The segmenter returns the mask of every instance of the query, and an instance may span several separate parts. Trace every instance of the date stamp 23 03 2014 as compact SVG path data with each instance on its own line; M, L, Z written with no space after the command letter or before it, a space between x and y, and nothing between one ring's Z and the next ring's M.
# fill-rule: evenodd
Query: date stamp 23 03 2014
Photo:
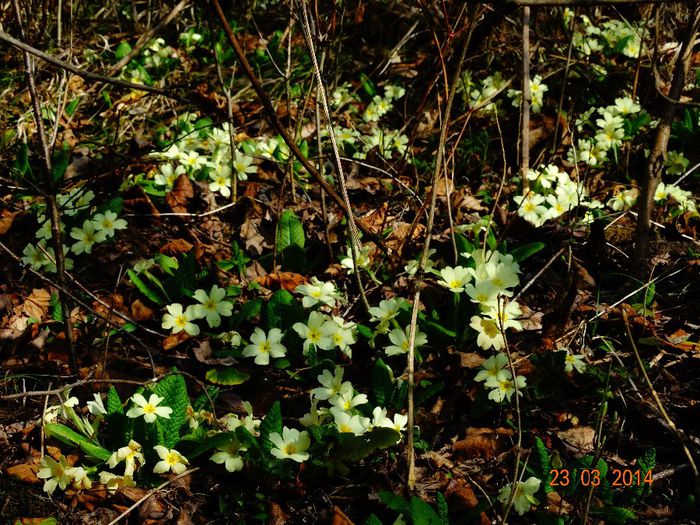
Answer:
M603 477L599 469L551 469L549 473L551 478L549 484L551 487L566 487L572 484L579 484L586 487L590 486L595 487L600 485ZM651 469L644 471L640 469L611 469L608 473L610 483L612 487L625 487L649 485L653 485L653 478Z

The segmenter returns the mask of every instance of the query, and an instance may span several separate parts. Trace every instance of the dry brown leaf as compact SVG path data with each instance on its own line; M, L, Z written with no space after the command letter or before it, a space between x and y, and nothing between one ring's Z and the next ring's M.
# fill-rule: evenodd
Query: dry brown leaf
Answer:
M15 217L19 212L11 212L7 209L3 209L0 213L0 235L4 235L11 227Z
M176 239L167 243L160 248L160 252L167 255L174 256L181 253L186 253L190 251L194 246L186 240L182 239Z
M188 176L182 173L176 180L171 191L166 195L165 199L172 210L176 213L187 213L188 211L187 205L189 200L194 197L194 190L191 182Z
M132 318L137 321L146 321L152 319L154 315L154 311L143 303L140 299L136 299L132 304L130 309Z
M563 515L569 515L574 511L574 507L563 499L562 499L561 495L554 491L546 493L547 502L546 500L545 509L546 511L552 514Z
M23 463L9 467L5 470L7 474L21 481L29 483L39 483L40 481L36 474L38 471L38 465L34 464Z
M249 216L240 227L240 237L244 242L246 251L252 251L257 255L261 255L264 249L270 247L261 233L260 228L260 218L253 218Z
M465 368L472 369L481 366L485 359L485 358L478 354L474 353L461 352L459 353L460 361L460 367Z
M467 432L467 436L462 440L458 441L453 444L453 451L462 453L469 457L478 457L491 458L502 448L503 438L513 434L512 429L499 428L495 429L487 428L470 428Z
M367 229L376 234L378 234L387 225L387 218L388 202L384 202L381 206L367 213L358 219L358 222L362 223Z
M259 284L264 287L270 289L283 289L293 293L297 286L308 283L310 281L305 276L292 272L279 272L261 276L256 279Z
M208 365L219 366L230 366L238 362L235 358L231 357L217 358L212 357L213 353L210 344L208 340L204 340L198 345L193 348L193 352L197 361Z
M338 506L334 506L334 514L333 518L332 525L354 525L354 523Z
M456 511L464 511L472 509L478 505L478 501L469 483L459 477L450 481L445 490L445 496L450 508Z
M23 314L31 318L42 320L45 315L47 314L51 298L51 294L47 291L43 289L33 289L33 291L23 304L19 313Z
M283 525L287 523L288 517L280 505L270 500L268 507L269 515L267 522L268 525Z
M427 451L421 455L421 459L427 459L433 464L435 468L440 468L445 467L451 470L454 466L454 463L448 458L444 455L438 452L434 451Z
M182 330L181 332L167 336L161 343L162 349L166 351L170 350L178 346L192 337Z
M591 427L583 426L557 432L557 436L564 442L580 451L585 453L593 451L594 449L595 430Z

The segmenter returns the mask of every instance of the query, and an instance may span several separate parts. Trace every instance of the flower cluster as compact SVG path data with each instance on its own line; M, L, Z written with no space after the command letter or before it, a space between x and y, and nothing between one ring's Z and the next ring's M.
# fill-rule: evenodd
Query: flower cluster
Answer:
M172 303L166 307L167 312L162 319L162 328L171 329L174 334L184 331L188 334L195 336L201 332L199 326L193 322L200 319L206 319L209 328L217 328L221 323L221 316L227 317L232 315L233 304L225 299L226 295L226 290L214 284L208 293L203 289L199 289L194 292L193 296L199 304L190 305L183 309L183 305L179 303Z
M635 59L639 57L642 43L641 39L642 29L640 25L634 25L626 21L616 20L607 20L597 25L586 15L579 15L580 22L573 36L573 44L575 49L584 56L588 56L594 53L602 52L609 56L615 53L620 53L626 57ZM565 24L569 27L575 14L571 9L567 8L563 11Z
M381 407L375 407L372 411L372 419L363 415L370 411L357 408L368 404L368 399L365 394L357 393L350 381L343 381L343 370L340 366L336 366L333 372L326 370L317 378L321 386L313 389L311 393L311 405L310 412L300 419L301 424L307 427L323 425L330 419L339 433L347 433L359 436L377 427L384 427L391 428L400 433L404 431L407 421L407 416L396 413L393 420L387 417L387 410ZM319 401L324 401L328 403L328 407L318 408Z
M482 363L482 369L477 374L475 378L476 382L484 382L484 387L490 390L488 398L498 403L502 402L505 400L510 401L513 394L517 391L522 397L522 391L526 386L526 378L517 374L514 381L509 365L508 356L501 352L499 352Z
M530 94L531 98L530 103L530 109L532 113L539 113L543 105L544 99L544 95L548 90L548 86L542 82L542 79L540 75L536 75L529 80L530 88ZM512 103L514 107L520 107L522 100L522 90L510 89L507 92L507 96L513 99Z
M594 199L590 199L583 184L573 181L567 173L559 169L556 165L551 164L546 166L541 166L536 170L529 170L527 177L532 182L530 190L526 194L513 197L514 202L518 205L517 211L520 216L535 226L541 226L548 220L557 218L574 208L578 206L584 206L590 209L594 209L602 207L601 203ZM588 216L583 220L590 220Z

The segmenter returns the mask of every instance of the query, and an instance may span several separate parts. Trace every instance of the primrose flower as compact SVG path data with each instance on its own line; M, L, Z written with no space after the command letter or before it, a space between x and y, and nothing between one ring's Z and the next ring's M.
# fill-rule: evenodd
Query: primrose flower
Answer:
M240 152L235 149L232 161L232 168L236 173L239 180L248 180L248 174L257 173L257 167L252 164L253 158Z
M154 259L140 259L135 262L133 266L133 271L138 274L139 274L151 268L156 264Z
M237 428L242 426L255 437L259 434L259 427L261 423L260 419L255 418L252 406L248 400L242 403L247 413L242 419L239 415L230 413L221 418L221 422L227 427L229 431L233 431Z
M326 369L316 378L322 386L312 390L311 393L316 399L323 400L327 400L340 393L343 384L343 370L340 366L336 366L333 373Z
M522 315L522 312L519 305L516 301L510 301L509 303L492 306L486 313L487 316L493 319L498 323L499 327L505 330L512 328L518 331L522 330L522 325L516 319Z
M103 242L106 238L106 232L102 230L97 231L94 222L86 219L83 224L82 228L73 227L69 236L79 241L72 245L71 250L77 255L84 253L90 254L93 246L96 243Z
M482 363L482 369L476 374L475 381L479 382L488 380L490 378L494 378L499 381L507 378L506 373L509 371L505 368L508 364L508 358L506 354L499 352Z
M200 170L205 166L207 161L205 157L200 156L199 152L193 151L188 152L180 153L179 157L179 161L181 165L188 169L196 172Z
M402 303L398 298L392 298L390 299L380 301L379 307L370 307L369 310L371 317L370 321L375 322L379 321L379 324L376 329L376 333L385 333L389 328L391 320L397 316L400 310Z
M346 412L335 407L331 407L330 411L334 418L335 425L340 433L351 433L358 436L364 434L370 428L370 419L356 415L352 416Z
M385 97L390 100L395 100L401 98L405 95L405 89L401 86L394 85L384 86Z
M524 482L519 481L515 483L515 495L513 501L513 506L515 510L519 515L523 515L534 505L538 505L539 501L534 496L539 490L541 482L537 477L530 477ZM513 484L511 483L502 488L499 492L498 499L500 502L506 504L510 499L513 488Z
M371 247L362 247L357 254L357 264L358 268L368 267L370 263L369 253L371 252ZM347 256L341 260L341 266L345 268L349 271L353 271L354 267L352 256L352 247L349 247L347 251Z
M190 321L198 318L194 305L188 306L184 312L181 303L173 303L166 307L167 312L163 317L161 326L165 329L171 329L174 335L184 330L188 335L197 336L200 332L200 328Z
M88 477L87 473L83 467L72 467L65 470L65 474L72 479L72 484L75 488L79 490L84 489L90 489L92 486L92 480Z
M305 284L297 286L295 291L303 295L302 304L306 309L318 304L326 305L334 308L337 298L337 293L334 284L330 282L323 282L312 276L311 284Z
M40 270L43 266L47 265L49 261L41 247L45 247L45 242L41 241L36 247L31 244L27 244L23 251L24 257L22 257L22 261L31 266L33 270Z
M615 211L620 211L627 208L631 207L636 201L638 195L638 191L636 188L632 188L632 189L619 192L613 195L613 197L606 202L608 206Z
M442 276L442 280L437 281L440 285L447 288L454 293L460 293L464 291L464 287L471 280L471 275L467 268L461 267L463 266L451 267L447 266L440 271L440 275Z
M338 316L333 316L331 320L326 321L327 329L330 334L331 340L334 346L344 353L349 357L352 357L352 352L350 346L356 342L355 333L355 323L347 322L342 318Z
M175 168L170 164L164 164L159 166L158 170L154 177L154 183L158 186L164 186L168 188L172 187L179 176L186 173L184 166L179 165Z
M123 219L119 219L117 213L108 210L103 214L96 214L92 219L93 222L97 231L104 232L105 237L109 238L114 236L116 230L127 229L127 222Z
M571 148L567 154L567 160L572 163L582 162L591 166L596 166L602 164L607 158L607 148L604 147L593 141L585 139L578 139L577 144L577 148Z
M488 305L495 304L497 301L499 293L501 294L510 293L497 286L490 280L478 280L473 284L466 284L465 289L471 300L473 302L484 305Z
M349 382L347 382L341 387L341 391L330 400L331 404L335 407L346 412L349 412L357 406L368 403L368 397L364 394L359 394L355 395L354 390Z
M161 459L154 467L153 472L157 474L165 473L170 471L177 475L182 473L187 469L188 461L181 453L174 449L167 449L165 446L157 445L153 448Z
M124 477L132 477L138 463L139 466L145 462L144 457L141 451L141 445L132 439L127 446L120 448L110 456L107 463L110 468L114 468L119 463L124 460L125 464L125 468Z
M542 205L545 201L544 197L537 193L530 191L526 195L520 196L516 196L512 199L518 204L518 215L534 226L541 226L544 222L544 217L547 213L547 208Z
M150 423L154 423L157 417L162 417L168 420L173 411L172 408L165 406L157 406L165 399L154 393L150 395L148 402L142 394L136 393L131 397L131 401L137 406L130 408L126 415L131 418L144 417L145 422Z
M92 200L94 199L95 195L91 190L83 191L82 188L76 187L71 190L67 195L57 195L57 202L67 216L74 216L82 210L87 208Z
M684 173L687 168L689 164L689 159L684 156L682 152L672 151L668 151L666 159L664 163L666 169L666 173L670 175L680 175Z
M303 347L304 354L308 353L310 347L312 346L326 350L330 350L334 345L331 334L335 331L334 327L335 323L329 321L329 317L319 312L314 311L310 314L306 324L298 322L292 326L296 333L304 340Z
M241 447L240 443L235 442L229 444L222 448L217 448L218 452L214 453L210 458L211 461L218 464L224 464L225 468L228 472L242 471L244 465L242 457L239 454L240 451L246 451L245 447Z
M326 414L326 409L319 410L318 407L319 400L312 394L310 396L310 407L309 412L299 419L299 421L302 425L306 427L311 426L317 426L321 425Z
M623 115L629 115L637 113L641 110L641 106L633 101L633 99L629 97L621 97L615 99L615 104L612 109L616 114Z
M36 233L36 238L48 240L52 239L52 225L51 220L47 218L43 213L37 216L37 221L40 226ZM65 224L62 222L60 222L60 231L65 231Z
M209 326L213 328L218 327L221 323L221 316L227 317L232 315L233 305L228 301L223 300L226 295L225 289L221 288L217 285L213 285L208 295L204 289L199 289L194 292L193 297L202 304L194 305L193 309L195 314L199 318L205 318Z
M43 456L40 464L40 468L37 474L37 477L45 480L43 490L49 494L53 493L58 486L63 491L71 481L71 477L66 472L70 468L65 457L61 456L58 462L47 456Z
M586 369L586 365L584 361L584 356L572 354L567 350L567 354L565 358L565 372L569 373L575 370L579 373L583 373Z
M100 415L105 415L107 412L105 408L100 394L96 393L92 395L94 396L94 401L88 401L87 406L90 413L97 416Z
M131 476L119 476L110 472L106 471L102 471L99 475L99 479L101 484L105 486L110 493L116 492L120 486L132 487L136 486L135 482Z
M478 332L477 341L478 346L483 349L487 349L492 347L497 351L502 349L504 345L504 340L499 327L497 323L494 319L477 316L472 316L470 320L470 327Z
M484 387L492 389L488 396L488 398L500 404L505 399L510 400L512 396L516 391L516 384L519 395L522 395L522 391L526 386L526 378L517 374L515 382L513 382L511 372L506 370L503 376L499 377L494 377L492 376L486 379Z
M267 335L261 328L256 327L250 339L252 343L244 348L243 353L243 357L255 357L254 362L259 365L268 365L270 361L270 357L279 358L286 356L286 347L280 343L283 335L280 329L276 328L271 329Z
M386 354L389 356L399 355L407 353L409 349L409 338L410 326L408 326L403 329L399 328L393 329L389 334L389 338L392 344L385 349ZM427 343L427 335L420 331L416 326L416 330L414 344L414 348L419 348Z
M619 146L624 138L623 119L619 116L606 111L602 115L603 119L597 119L596 124L600 127L595 137L596 143L605 149Z
M209 177L213 181L209 183L209 189L213 192L219 192L224 197L229 197L231 194L231 168L228 166L223 166L221 170L216 170L209 173Z
M307 432L289 428L283 427L282 435L276 432L270 434L269 439L274 446L270 451L272 455L281 460L288 459L301 463L308 459L310 455L307 451L310 445L310 439Z

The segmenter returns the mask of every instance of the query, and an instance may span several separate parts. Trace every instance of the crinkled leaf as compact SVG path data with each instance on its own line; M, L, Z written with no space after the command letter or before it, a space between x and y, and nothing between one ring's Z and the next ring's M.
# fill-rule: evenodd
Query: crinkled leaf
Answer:
M288 209L283 212L280 216L277 231L277 241L276 245L277 253L280 253L290 246L295 246L303 249L305 242L304 230L300 220L293 211Z
M180 430L186 419L186 414L189 401L186 385L183 377L178 374L173 374L167 376L158 382L153 389L156 394L164 399L160 406L169 406L173 411L170 415L170 419L158 418L163 427L164 437L164 446L171 448L176 444L180 437Z
M273 447L273 446L269 439L270 434L275 433L275 432L281 434L283 425L282 423L281 406L279 401L275 401L268 411L260 426L260 439L263 449L268 453Z
M119 395L113 385L108 389L105 405L105 408L108 414L113 414L115 413L124 414L123 405Z

